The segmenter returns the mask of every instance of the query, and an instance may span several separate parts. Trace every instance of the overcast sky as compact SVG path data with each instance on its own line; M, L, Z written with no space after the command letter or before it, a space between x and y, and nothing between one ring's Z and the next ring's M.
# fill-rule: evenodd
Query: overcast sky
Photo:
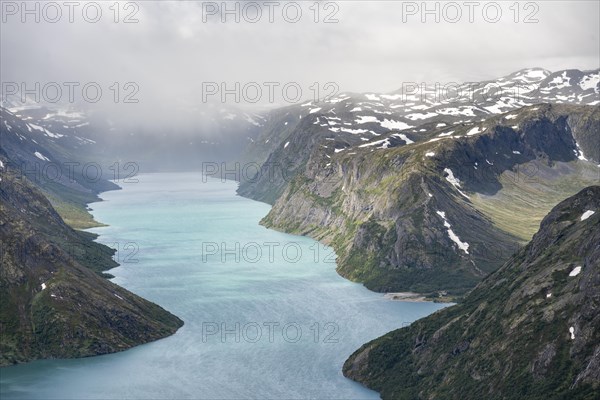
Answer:
M297 82L302 89L304 98L311 98L311 83L318 82L322 90L326 82L335 82L342 91L365 92L387 92L400 88L403 82L434 82L477 81L501 76L522 68L541 67L554 71L567 68L594 69L600 66L599 20L600 10L597 1L553 1L520 2L517 22L513 2L497 2L502 13L497 23L497 7L484 1L473 10L473 22L469 22L469 10L462 1L456 2L463 16L457 21L456 8L440 3L440 23L431 13L422 23L421 2L351 1L322 2L319 6L319 22L315 22L314 2L300 2L302 13L299 22L293 23L296 7L274 6L273 23L269 22L269 7L258 1L263 16L253 24L257 9L240 3L240 23L229 13L224 24L215 7L221 7L221 2L135 2L127 8L121 3L118 23L114 23L115 11L108 8L112 2L102 3L102 16L96 24L83 19L83 5L74 8L74 23L69 22L68 7L61 7L62 17L55 23L49 23L57 15L55 10L40 3L40 22L36 23L33 15L25 15L26 21L22 23L21 2L2 2L3 18L1 37L1 77L3 82L100 82L106 91L111 82L136 82L140 89L136 96L145 112L165 111L165 105L195 105L202 102L202 82L232 83ZM130 14L138 23L123 23L123 18ZM269 103L266 86L259 103ZM86 17L94 19L95 9L89 6ZM322 22L328 14L334 23ZM432 10L437 4L431 1L428 5ZM280 87L275 89L276 96L280 94Z

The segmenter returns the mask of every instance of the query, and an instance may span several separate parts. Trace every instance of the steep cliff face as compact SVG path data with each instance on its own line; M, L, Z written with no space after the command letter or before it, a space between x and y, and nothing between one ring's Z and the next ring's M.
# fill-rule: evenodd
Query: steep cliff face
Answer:
M407 144L402 140L382 148L362 145L350 147L343 151L329 152L328 141L313 133L296 136L289 145L298 150L272 153L272 158L285 157L307 158L288 181L279 183L281 194L263 223L268 227L313 237L333 245L338 255L338 270L344 276L363 283L371 289L379 291L415 291L426 293L441 291L460 294L472 287L484 276L496 269L526 241L510 230L498 228L495 218L505 205L497 204L496 209L482 208L481 196L495 196L503 192L507 174L520 181L533 162L541 165L546 174L536 174L530 182L522 181L518 190L536 189L539 196L558 195L558 201L597 181L596 165L583 159L598 160L600 113L597 107L539 105L477 123L433 130L420 142ZM584 176L572 168L557 168L582 164L590 172ZM539 211L546 213L554 201L538 205ZM507 220L519 225L519 214ZM569 182L559 187L557 182L561 180ZM538 224L543 215L536 214Z
M595 399L600 387L600 243L600 186L593 186L564 201L554 208L542 222L539 231L528 245L516 254L502 267L483 281L458 305L442 310L407 327L390 333L363 346L346 361L343 372L346 376L380 392L383 399L439 399L462 398L511 399Z
M16 170L8 166L5 155L0 148L0 239L2 244L0 278L0 366L42 358L65 358L89 356L119 351L173 334L183 323L180 319L154 304L135 295L103 278L99 272L117 266L111 259L112 250L93 242L90 237L67 226L42 193Z

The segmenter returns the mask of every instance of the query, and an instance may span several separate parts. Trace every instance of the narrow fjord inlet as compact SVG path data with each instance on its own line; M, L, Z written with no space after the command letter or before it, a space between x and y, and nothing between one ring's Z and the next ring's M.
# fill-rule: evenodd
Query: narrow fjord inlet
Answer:
M377 394L343 377L340 371L344 360L363 343L442 308L443 304L391 301L341 277L336 273L333 251L311 239L281 233L263 228L257 223L270 210L267 205L237 196L235 182L206 178L194 173L142 174L138 183L123 183L123 190L102 193L103 202L92 204L94 218L110 226L94 229L101 242L119 249L120 267L110 271L115 277L114 282L160 305L181 318L186 323L174 336L124 352L79 360L47 360L3 369L1 377L2 398L20 399L177 398L313 398L317 397L375 399ZM230 249L254 243L262 246L260 258L254 247L241 257L226 253L223 243ZM218 253L213 250L212 244L218 244ZM273 258L268 257L271 242Z
M370 0L258 1L224 0L96 1L0 0L0 400L600 400L600 1L575 0L491 1L380 1Z

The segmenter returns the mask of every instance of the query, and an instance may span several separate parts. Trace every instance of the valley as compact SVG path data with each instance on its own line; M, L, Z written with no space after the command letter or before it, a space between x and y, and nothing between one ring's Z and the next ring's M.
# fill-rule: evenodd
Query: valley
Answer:
M514 393L497 381L487 381L487 392L476 382L496 376L489 370L505 363L516 367L504 371L517 390L543 392L547 381L559 393L566 393L566 382L546 371L552 361L579 383L569 389L576 398L584 398L597 386L593 368L593 334L578 342L582 351L568 363L564 340L544 336L545 349L522 344L523 352L480 353L479 346L504 350L513 343L488 343L482 326L499 326L508 342L515 329L539 330L565 323L567 308L575 331L594 332L596 321L584 302L596 302L591 275L598 265L593 258L578 259L573 242L587 255L597 250L594 214L583 224L565 228L557 218L597 209L597 185L600 179L599 71L549 71L528 68L497 80L474 85L478 88L529 84L526 96L489 99L481 90L476 101L455 98L451 101L401 91L388 94L341 94L331 99L274 109L263 114L227 113L222 131L241 128L238 156L215 162L230 144L206 143L207 159L185 149L189 142L167 141L162 155L147 153L153 144L116 153L102 139L102 130L110 125L80 111L55 111L46 108L2 109L1 175L2 293L2 365L16 364L38 359L75 358L114 353L175 334L170 340L190 347L203 320L191 306L211 292L220 299L224 280L199 292L189 286L186 306L170 295L159 296L157 287L176 292L172 276L167 286L127 264L117 251L131 240L116 233L103 238L102 232L117 232L128 216L145 264L153 269L177 265L179 277L190 273L189 266L199 267L210 284L214 272L200 262L227 249L204 254L191 226L188 230L193 237L163 245L173 246L171 258L148 257L165 238L142 236L139 225L152 232L152 224L132 208L139 199L125 196L110 218L98 218L96 210L111 209L109 204L98 203L100 196L118 199L122 189L140 196L155 196L157 204L184 192L192 196L180 205L192 216L198 210L185 208L196 201L227 204L233 201L222 189L265 203L245 225L222 233L223 244L239 228L243 236L260 219L255 238L268 232L284 240L286 233L309 237L331 247L335 255L304 270L293 269L291 294L333 284L336 296L323 289L313 294L329 304L320 321L345 326L351 338L319 364L332 380L346 356L367 340L371 340L345 362L344 374L391 399L453 395L454 388L463 386L478 396L495 392ZM529 317L525 320L511 314L501 321L492 318L501 301L512 293L529 293L512 302ZM553 299L559 296L570 305L532 311L531 295L551 287ZM258 271L233 264L233 274L222 271L221 279L235 282L234 288L252 284ZM577 264L585 271L581 295L563 278L565 268ZM278 277L293 264L287 260L263 265L271 275L260 275L265 282ZM161 354L174 354L169 341L139 352L156 363ZM198 173L143 174L157 170L171 170L168 153L180 157L179 169ZM309 375L302 375L280 395L319 393L300 389ZM447 384L428 391L429 380L441 375L439 367L448 369ZM524 265L540 267L536 282L515 272ZM336 393L373 394L336 380ZM86 384L99 366L92 361L78 367ZM205 219L199 219L203 241L218 231ZM464 352L474 372L469 376L454 364ZM262 304L261 298L237 291L243 304ZM238 303L227 321L245 320L238 312L246 308ZM467 333L451 332L462 319L470 324ZM219 391L209 385L206 393L229 397L236 391ZM369 312L386 315L362 327ZM263 381L264 395L276 391L274 383ZM149 193L131 188L144 188L144 179L155 183ZM131 359L119 355L108 359L118 365ZM342 301L358 301L358 309L348 310ZM33 374L46 374L44 367L27 366ZM291 309L280 309L273 315L296 315ZM521 371L533 361L533 377ZM6 396L20 398L9 384ZM218 345L207 350L214 358L219 353ZM213 322L222 306L214 302ZM308 315L302 315L302 325L311 326ZM115 393L95 388L96 393L111 396ZM150 384L138 376L138 388ZM221 221L232 221L222 209ZM422 365L434 362L426 375ZM281 354L297 354L283 346ZM199 389L183 385L183 393ZM282 288L277 298L291 295ZM409 323L442 308L428 318ZM7 374L19 382L19 372ZM409 342L418 343L411 353ZM547 246L549 255L538 253Z

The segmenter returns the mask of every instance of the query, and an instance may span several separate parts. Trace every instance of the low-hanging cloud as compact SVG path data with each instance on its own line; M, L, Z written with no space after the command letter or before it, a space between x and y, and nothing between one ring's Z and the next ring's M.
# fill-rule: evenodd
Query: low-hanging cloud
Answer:
M481 12L488 2L480 2L469 18L466 2L426 2L349 1L298 2L303 16L293 23L295 8L284 9L290 2L269 2L238 3L178 1L156 2L121 2L116 13L113 3L101 3L102 17L96 24L85 20L80 11L86 3L80 3L69 23L63 2L57 2L63 13L59 22L37 21L28 13L23 23L22 12L6 6L9 2L21 7L22 3L2 1L1 81L23 83L30 89L37 82L77 82L76 100L91 108L102 108L117 118L166 124L188 121L208 100L219 105L223 99L221 89L232 91L247 89L247 93L238 100L233 92L223 98L228 105L271 107L289 104L282 88L291 85L301 89L301 100L323 95L335 85L336 90L357 92L397 90L405 82L451 82L481 80L501 76L525 67L542 67L552 70L571 68L590 69L600 67L599 4L595 2L540 1L527 8L522 1L517 9L510 8L513 3L497 1L503 16L496 22L491 22L497 16L491 11L486 15ZM103 91L102 101L92 103L81 98L80 88L90 82L97 83ZM208 83L217 83L219 91L208 96L206 92ZM263 90L257 101L244 101L256 93L256 84ZM462 12L461 19L456 20L456 10ZM35 2L28 2L29 9L35 9ZM40 11L48 2L39 2ZM125 102L128 96L138 102ZM138 22L125 23L127 17ZM439 22L435 22L437 6ZM258 20L256 10L263 13Z

